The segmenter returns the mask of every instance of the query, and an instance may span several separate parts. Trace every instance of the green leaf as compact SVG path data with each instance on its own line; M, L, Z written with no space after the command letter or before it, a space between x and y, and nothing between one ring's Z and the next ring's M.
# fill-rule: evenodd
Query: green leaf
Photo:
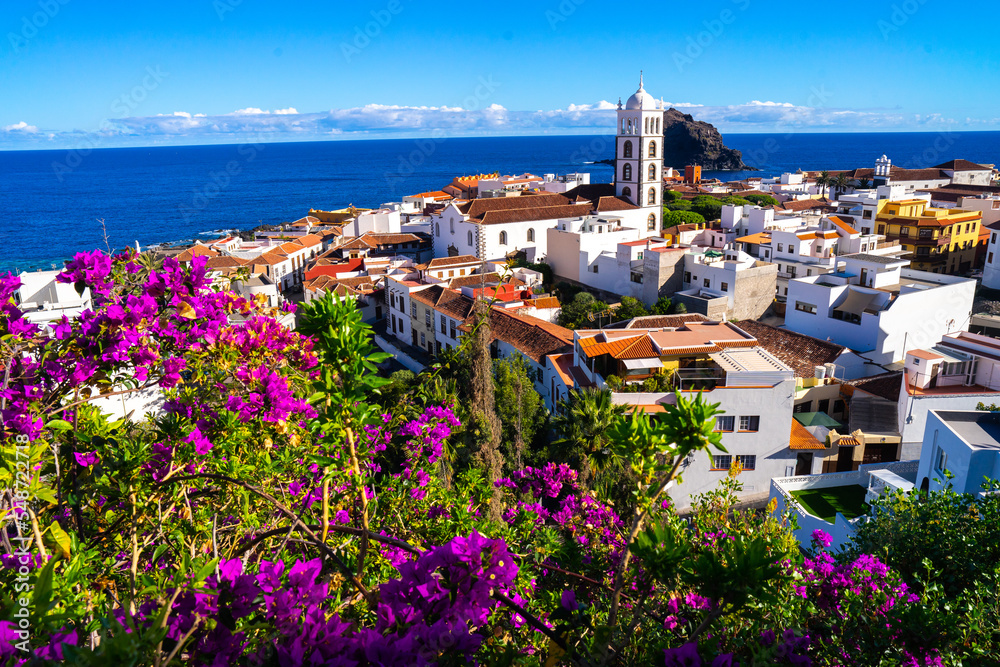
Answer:
M216 570L218 562L218 559L213 559L202 566L197 572L195 576L195 581L201 582L202 581Z
M67 421L59 419L50 421L46 424L46 428L59 431L73 431L73 425Z
M71 549L71 541L70 537L61 527L57 522L53 522L50 526L48 530L62 553L63 557L67 559L70 557Z
M35 614L42 615L47 611L51 601L53 574L55 565L59 561L59 557L55 556L43 567L36 578L34 590L32 598L32 606Z

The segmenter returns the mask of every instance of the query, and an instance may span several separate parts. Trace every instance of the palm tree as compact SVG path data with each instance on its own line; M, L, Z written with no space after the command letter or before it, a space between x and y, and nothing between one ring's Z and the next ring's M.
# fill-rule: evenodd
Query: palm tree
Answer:
M844 192L850 185L850 179L845 172L840 172L833 180L831 184L835 189L838 196Z
M607 446L607 433L616 420L626 412L626 406L613 404L611 391L592 388L586 388L581 390L572 390L567 400L560 403L560 409L552 422L554 429L561 437L553 443L562 450L560 458L580 470L579 483L585 488L589 487L592 474L621 465L622 462L614 460Z
M860 178L857 182L857 188L862 190L866 190L871 188L871 181L866 178Z
M825 197L826 193L826 188L831 184L832 180L830 176L828 171L825 170L820 172L819 176L816 179L816 185L822 188L821 196Z

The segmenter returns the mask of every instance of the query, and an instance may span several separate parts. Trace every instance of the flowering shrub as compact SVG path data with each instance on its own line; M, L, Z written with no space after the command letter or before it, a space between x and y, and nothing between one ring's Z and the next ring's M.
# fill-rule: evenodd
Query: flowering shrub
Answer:
M810 555L802 557L783 517L733 511L738 475L698 501L690 522L678 517L668 498L669 487L683 482L681 462L691 453L718 446L713 405L681 396L660 419L616 413L602 437L602 454L627 471L613 498L588 488L567 461L551 461L491 478L450 441L465 427L457 415L469 413L438 389L383 409L371 401L386 383L375 370L383 359L353 304L328 297L303 307L296 332L279 325L276 312L210 282L203 261L154 263L144 255L78 254L59 278L94 300L78 318L33 325L13 300L17 278L0 277L0 370L5 378L0 397L4 433L0 488L19 489L0 498L0 664L266 665L597 664L735 665L740 664L942 664L961 654L987 662L996 655L995 643L958 641L934 632L936 592L929 586L920 595L882 560L866 553L834 557L827 534L817 532ZM501 500L500 520L490 520L487 506L496 493ZM127 407L141 396L149 414Z

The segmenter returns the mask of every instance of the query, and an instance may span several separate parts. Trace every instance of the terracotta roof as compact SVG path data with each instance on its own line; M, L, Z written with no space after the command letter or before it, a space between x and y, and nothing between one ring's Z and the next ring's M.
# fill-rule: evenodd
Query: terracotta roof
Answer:
M548 359L552 362L554 368L559 375L562 381L570 388L574 386L572 370L574 356L572 352L555 355L548 355Z
M543 297L534 299L526 303L539 309L556 308L562 307L557 297Z
M561 194L532 195L528 194L512 197L507 197L476 199L458 205L459 211L475 220L480 220L488 212L507 211L542 207L561 206L568 204L571 200Z
M360 237L370 244L379 246L384 245L395 245L410 242L421 242L426 240L414 234L374 233L367 233Z
M324 263L316 265L306 270L304 278L308 280L322 275L335 276L342 273L354 272L363 270L365 261L361 258L353 258L345 262L340 262L333 264Z
M567 204L552 206L490 211L484 212L481 218L477 221L484 225L501 224L542 220L551 220L562 218L578 217L590 213L591 209L589 202L580 204Z
M490 312L490 324L492 337L511 345L539 364L543 363L546 356L562 351L566 348L572 346L573 331L531 316L510 313L499 307L491 307Z
M860 443L856 437L850 436L842 436L837 440L836 444L839 446L846 446L855 447L859 445Z
M594 211L599 213L604 212L630 210L637 210L639 207L621 198L614 196L603 196L598 199Z
M196 244L175 256L175 259L179 262L190 262L194 257L198 256L215 257L219 255L218 252L206 246L200 244Z
M250 262L255 265L261 264L274 265L288 261L288 257L275 250L271 250L262 254Z
M827 198L818 198L816 199L793 200L785 202L779 205L785 210L796 212L821 208L826 209L835 210L835 208Z
M305 247L312 247L321 244L322 240L318 235L311 234L307 234L297 239L296 242Z
M460 256L435 258L426 263L418 265L417 268L422 270L431 269L435 269L452 266L466 264L480 264L481 260L473 255L458 255Z
M860 233L857 229L853 227L851 221L837 216L829 216L829 220L837 227L851 235L860 234Z
M834 362L847 349L842 346L788 330L776 328L753 320L742 320L734 324L756 338L759 345L795 371L796 377L815 377L815 367Z
M217 269L237 267L241 267L250 264L250 260L248 260L232 256L210 256L206 261L206 268L211 269Z
M935 166L934 169L939 169L953 171L991 171L993 168L962 159L957 159Z
M847 384L873 395L895 402L899 400L901 386L903 375L902 371L894 371L877 375L850 381Z
M945 359L942 355L928 351L919 349L917 350L910 350L907 354L921 359L928 360L932 360Z
M792 450L822 450L826 449L825 444L820 441L801 424L793 418L791 422L789 448Z
M707 321L706 317L700 314L694 313L679 315L655 315L639 317L633 319L627 322L624 327L629 329L636 328L678 328L690 322L696 322Z
M760 232L758 233L737 238L734 241L751 244L765 244L771 242L771 235L766 232Z

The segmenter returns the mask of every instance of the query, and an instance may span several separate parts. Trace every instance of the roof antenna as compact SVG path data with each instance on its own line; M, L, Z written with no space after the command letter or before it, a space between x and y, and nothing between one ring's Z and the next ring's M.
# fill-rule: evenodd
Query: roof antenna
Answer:
M643 70L640 70L640 89L643 89Z

